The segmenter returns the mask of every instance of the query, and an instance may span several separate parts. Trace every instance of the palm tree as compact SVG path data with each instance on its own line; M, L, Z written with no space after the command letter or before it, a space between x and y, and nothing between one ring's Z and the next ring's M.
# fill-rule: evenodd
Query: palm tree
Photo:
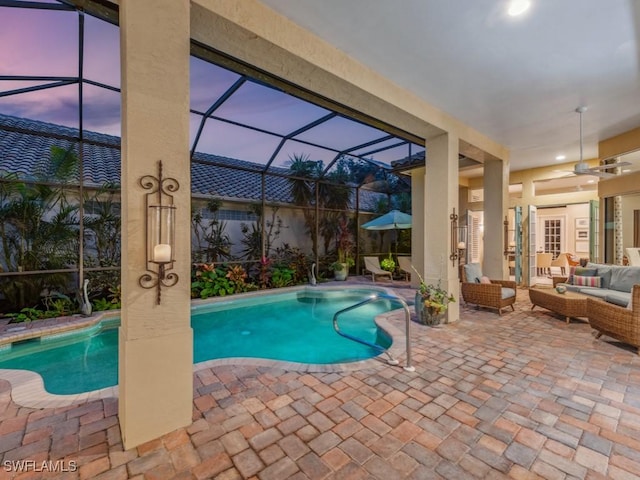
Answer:
M349 208L351 197L351 188L347 184L349 177L349 173L342 159L337 162L335 170L325 176L326 182L318 183L319 195L318 195L320 206L324 209L321 215L320 222L320 233L323 238L325 255L328 253L332 241L336 240L340 230L340 223L345 217L344 211Z
M232 258L231 253L231 247L232 245L230 237L226 232L227 223L218 219L218 213L222 205L222 200L214 198L207 201L206 210L211 213L211 218L207 224L201 210L196 208L192 205L192 213L191 217L193 237L195 238L196 246L193 253L195 262L203 261L215 263L224 259L228 260Z
M51 148L51 155L40 167L34 183L29 183L19 180L17 176L4 177L0 191L0 218L2 222L2 236L3 258L8 271L28 271L67 268L78 260L78 204L67 201L67 190L66 185L73 181L78 167L78 159L73 145L66 149L55 146ZM65 288L69 279L67 275L59 274L45 275L32 275L3 282L2 287L6 301L20 307L25 306L23 302L34 303L39 300L40 292L45 288Z
M312 241L312 252L315 257L318 253L318 243L315 211L314 207L316 203L315 198L315 181L318 177L321 171L321 163L310 160L308 155L295 154L290 158L289 169L293 177L288 178L290 185L290 193L294 204L303 207L303 214L308 232Z

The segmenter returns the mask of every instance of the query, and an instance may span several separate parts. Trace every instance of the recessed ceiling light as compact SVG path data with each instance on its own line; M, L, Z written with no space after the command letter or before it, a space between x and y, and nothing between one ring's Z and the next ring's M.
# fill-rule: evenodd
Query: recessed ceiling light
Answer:
M628 173L632 170L628 169L623 169L622 172L624 173Z
M518 16L526 12L530 7L530 0L512 0L509 4L508 10L508 14L513 17Z
M565 155L559 155L555 157L555 160L560 161L567 159Z
M589 180L586 182L590 184L595 183L595 180Z

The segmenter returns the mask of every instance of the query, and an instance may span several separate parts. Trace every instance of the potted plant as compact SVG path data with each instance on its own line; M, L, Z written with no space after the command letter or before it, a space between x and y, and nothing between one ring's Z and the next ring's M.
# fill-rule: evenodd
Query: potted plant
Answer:
M412 269L416 272L420 280L420 284L415 296L415 308L418 320L423 324L428 325L435 325L440 324L444 320L449 303L455 302L455 298L440 286L440 279L437 285L427 284L412 265Z
M334 271L334 278L339 281L343 281L347 279L350 267L354 266L355 262L353 258L343 253L338 252L338 260L330 265L330 269Z

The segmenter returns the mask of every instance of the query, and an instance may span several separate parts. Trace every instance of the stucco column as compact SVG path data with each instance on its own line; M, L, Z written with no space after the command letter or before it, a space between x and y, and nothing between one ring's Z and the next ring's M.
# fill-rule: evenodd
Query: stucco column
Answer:
M412 265L423 277L425 270L425 231L426 219L425 196L425 168L419 168L411 170L411 185L412 219L411 242L412 247L411 254L411 259ZM416 289L419 285L420 281L417 275L411 274L411 286Z
M443 134L428 142L426 146L426 168L414 170L412 174L412 262L427 283L438 285L454 295L456 302L448 305L447 316L449 322L459 321L459 306L460 298L459 291L458 262L453 263L449 258L451 242L450 214L456 209L456 214L461 214L458 210L458 137L451 134ZM412 277L412 285L417 285L418 281Z
M507 213L508 201L509 167L508 161L494 160L485 160L483 181L484 187L484 252L482 269L484 274L491 278L500 279L508 278L508 263L504 256L504 218Z
M529 251L529 220L529 205L536 205L535 192L535 187L533 179L525 177L522 184L522 198L521 202L523 207L522 228L522 254L521 258L523 286L529 286L530 274L530 256L532 252Z
M192 422L193 344L190 323L190 221L189 98L189 7L189 0L120 0L122 119L122 321L119 333L119 418L124 445L127 450ZM146 267L145 227L146 223L145 192L138 183L143 175L157 176L157 160L163 160L164 176L175 178L181 185L173 197L176 208L176 242L174 271L180 277L176 286L162 289L162 303L156 306L156 290L143 289L138 282Z

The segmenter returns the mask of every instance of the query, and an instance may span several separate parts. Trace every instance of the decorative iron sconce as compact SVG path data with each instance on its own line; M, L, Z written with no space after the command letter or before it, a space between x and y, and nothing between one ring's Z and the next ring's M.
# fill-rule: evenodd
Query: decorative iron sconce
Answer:
M462 262L463 258L465 258L464 254L467 247L467 226L458 226L458 216L456 213L454 207L452 215L450 213L451 229L451 253L449 257L454 267L457 259L459 266Z
M504 231L503 240L504 249L503 253L505 257L507 260L510 253L508 236L509 234L509 223L508 218L506 215L503 223L504 227Z
M454 267L457 259L459 259L460 255L458 248L458 228L457 224L458 220L458 216L455 211L455 208L453 208L453 212L450 216L451 228L451 246L450 244L451 253L449 257L452 263Z
M161 287L172 287L180 280L176 273L171 272L175 259L175 207L172 193L179 189L179 182L173 178L163 178L163 172L162 161L158 161L158 176L146 175L140 178L139 183L143 189L150 190L145 196L145 210L147 215L146 224L146 269L148 273L143 274L139 279L140 286L146 289L157 288L157 304L161 304ZM153 203L154 197L156 194L155 203Z

